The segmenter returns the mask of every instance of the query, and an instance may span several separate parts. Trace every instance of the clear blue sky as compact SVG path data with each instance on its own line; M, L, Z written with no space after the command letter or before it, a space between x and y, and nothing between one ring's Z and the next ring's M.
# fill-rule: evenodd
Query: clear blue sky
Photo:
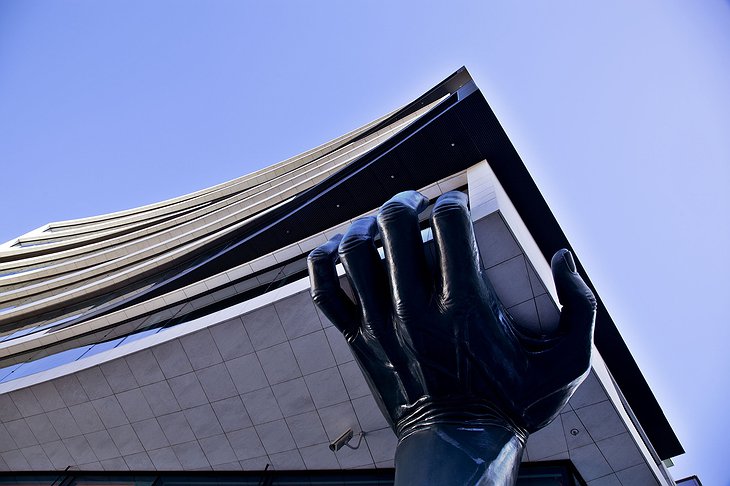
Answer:
M283 159L335 137L408 102L462 65L467 66L498 116L582 260L688 453L676 459L675 478L697 473L707 486L730 485L729 442L730 369L728 304L730 264L730 3L726 1L498 2L427 2L63 1L3 0L0 4L0 203L3 207L0 242L52 221L83 217L151 203L228 180Z

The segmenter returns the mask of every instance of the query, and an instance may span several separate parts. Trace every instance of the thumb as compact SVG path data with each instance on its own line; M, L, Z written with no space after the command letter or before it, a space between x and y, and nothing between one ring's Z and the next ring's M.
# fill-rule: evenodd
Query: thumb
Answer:
M577 272L574 260L570 251L566 249L560 249L552 258L551 265L553 276L557 291L559 301L563 308L561 312L561 326L567 326L566 331L576 327L590 329L594 322L597 304L595 296Z

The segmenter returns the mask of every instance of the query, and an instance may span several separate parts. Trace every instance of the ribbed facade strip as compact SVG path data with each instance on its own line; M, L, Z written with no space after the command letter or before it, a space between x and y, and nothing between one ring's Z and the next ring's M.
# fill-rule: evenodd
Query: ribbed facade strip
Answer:
M179 255L188 255L212 239L224 238L229 231L238 228L263 211L321 182L347 164L393 135L430 107L425 108L361 140L343 145L304 164L300 162L307 157L297 158L298 167L292 167L295 162L290 163L287 170L271 170L267 172L272 178L216 202L211 202L203 208L189 212L180 217L167 220L157 225L73 250L86 251L87 255L62 264L0 278L0 283L8 280L8 287L0 286L0 305L12 308L0 315L0 326L12 320L23 321L25 312L53 311L62 302L67 302L79 294L88 295L115 288L140 276L149 268L161 269L175 261ZM98 249L116 243L116 248ZM25 279L28 285L19 286ZM252 180L261 180L259 175Z

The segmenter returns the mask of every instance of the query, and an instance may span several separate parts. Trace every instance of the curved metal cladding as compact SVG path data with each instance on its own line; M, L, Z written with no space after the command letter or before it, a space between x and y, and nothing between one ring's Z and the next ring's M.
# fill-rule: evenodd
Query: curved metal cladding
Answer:
M306 254L340 225L369 212L401 190L429 188L486 158L547 259L559 248L571 248L512 145L464 67L415 101L365 126L303 154L226 183L163 202L111 214L51 224L0 246L0 383L57 365L60 360L73 360L232 305L304 276ZM599 297L599 313L596 328L596 344L660 456L669 458L683 451Z

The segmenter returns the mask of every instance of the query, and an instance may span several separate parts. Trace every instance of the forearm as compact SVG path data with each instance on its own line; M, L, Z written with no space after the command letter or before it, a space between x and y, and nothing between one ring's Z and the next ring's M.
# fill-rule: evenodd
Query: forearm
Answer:
M395 463L396 471L395 486L454 485L479 485L510 486L515 483L524 447L524 441L509 429L496 426L474 427L444 424L435 424L429 427L415 431L400 441L396 451Z

